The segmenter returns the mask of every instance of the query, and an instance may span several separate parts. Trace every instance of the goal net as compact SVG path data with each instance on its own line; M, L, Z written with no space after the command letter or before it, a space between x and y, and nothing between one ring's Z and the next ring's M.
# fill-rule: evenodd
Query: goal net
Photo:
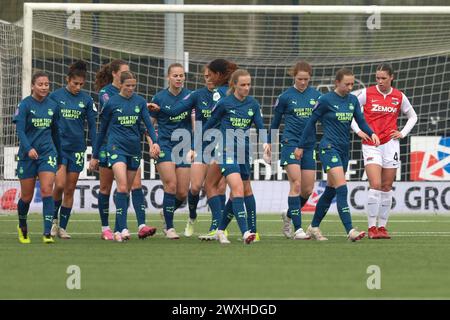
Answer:
M10 123L20 92L27 93L32 70L39 69L49 72L53 90L64 86L67 66L78 58L89 62L89 71L85 88L96 100L98 96L94 90L95 74L103 64L117 58L127 61L138 77L138 93L149 100L158 91L164 88L166 68L169 63L177 61L185 64L187 75L186 87L193 90L203 86L201 70L206 63L217 58L231 59L241 67L249 70L252 76L252 93L261 104L265 126L269 126L273 113L273 104L279 94L294 84L287 71L297 60L306 60L314 66L311 85L324 93L334 89L334 73L341 67L351 68L356 76L355 91L375 84L375 69L381 61L391 63L395 72L394 86L403 91L410 100L418 115L418 122L407 138L401 140L401 167L398 171L397 181L447 181L450 176L450 139L445 137L449 127L450 63L450 7L432 7L274 6L208 6L118 5L34 4L24 19L24 27L30 31L30 40L24 39L23 68L21 64L22 50L21 29L5 25L0 29L1 95L2 138L0 171L2 183L2 194L17 187L14 152L18 146L15 129ZM256 195L263 194L257 204L267 201L264 212L278 212L286 207L288 186L285 173L277 163L267 167L256 147L253 156L252 179L260 181L254 184ZM149 161L148 147L144 145L143 173L147 201L150 208L160 208L161 187L153 163ZM84 171L79 184L79 197L75 200L82 210L95 211L98 186L96 176ZM353 134L347 179L359 184L361 190L366 187L360 139ZM318 190L324 177L319 161L317 173ZM439 186L439 194L450 206L450 193L443 193ZM402 117L399 124L400 128L404 126L406 119ZM318 137L322 134L319 126Z
M9 23L0 20L0 137L0 192L1 196L0 201L0 212L4 210L13 210L17 208L18 189L16 184L11 182L11 179L16 179L16 177L10 175L11 169L14 174L16 163L16 156L18 148L18 141L12 119L21 97L22 45L22 29Z

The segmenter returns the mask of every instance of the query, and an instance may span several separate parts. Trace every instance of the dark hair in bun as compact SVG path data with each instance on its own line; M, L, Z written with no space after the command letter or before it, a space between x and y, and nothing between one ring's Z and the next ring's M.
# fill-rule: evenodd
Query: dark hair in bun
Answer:
M87 68L87 63L82 60L77 60L69 66L69 70L67 75L69 79L73 78L74 77L79 77L86 78Z

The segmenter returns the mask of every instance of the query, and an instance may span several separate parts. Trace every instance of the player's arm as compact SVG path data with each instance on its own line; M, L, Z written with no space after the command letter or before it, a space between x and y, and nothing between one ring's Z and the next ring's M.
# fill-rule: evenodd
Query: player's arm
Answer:
M271 152L270 143L267 142L267 132L264 126L263 120L261 112L261 108L259 104L257 104L256 111L255 111L253 120L257 129L257 132L259 140L263 143L263 147L264 153L263 157L266 162L269 163L271 162Z
M328 109L326 104L321 102L320 97L314 108L312 114L307 123L300 138L299 143L297 147L294 152L294 155L297 160L301 159L303 153L303 149L311 148L315 146L316 140L316 122L325 114Z
M191 128L192 126L191 135L191 150L194 150L195 148L195 143L194 139L196 138L196 131L195 133L196 125L196 109L194 108L191 113ZM200 138L200 142L201 144L201 140ZM201 127L201 124L200 125Z
M301 149L310 148L314 146L316 142L316 122L326 113L327 109L327 105L319 100L314 108L312 113L304 129L299 141L298 148Z
M370 136L368 136L365 132L361 130L354 118L353 117L351 124L351 129L362 139L366 141L371 140ZM366 89L363 89L357 96L359 104L360 104L361 108L361 112L363 115L364 110L364 106L366 103L367 98L366 97Z
M268 143L270 144L272 140L272 130L278 130L281 123L284 112L285 112L286 104L285 100L280 96L279 96L275 103L274 108L274 114L270 125L268 137Z
M191 120L192 132L196 131L195 130L196 114L196 109L194 109L196 108L192 109L191 116Z
M87 113L88 131L92 146L96 145L95 144L95 140L97 135L96 121L97 113L97 109L95 104L92 99L90 99L87 105Z
M157 138L156 133L151 121L149 112L145 105L144 105L142 109L141 110L143 120L145 125L147 129L148 134L152 141L157 141Z
M51 131L52 135L52 139L58 154L58 164L61 159L60 160L61 148L61 142L59 128L59 127L60 108L58 104L57 106L54 113L52 117Z
M100 105L99 111L101 111L106 103L109 99L110 98L108 93L104 91L100 91L98 95L99 107Z
M372 141L375 145L379 145L380 141L378 137L368 125L364 118L363 114L362 113L361 108L358 101L356 104L353 114L353 116L356 122L361 130L370 137Z
M149 144L150 148L149 149L150 153L150 157L154 159L158 159L160 151L160 148L158 144L153 142L149 136L148 134L145 134L146 139L148 144Z
M150 119L150 115L148 110L146 107L146 103L144 103L143 107L141 110L142 117L145 125L147 129L147 134L145 135L149 144L150 148L150 154L153 159L155 159L159 156L160 150L159 144L157 142L157 136L154 128L152 124L152 120Z
M147 104L147 108L152 119L157 119L159 116L161 102L157 95L154 95L150 103Z
M257 104L253 119L255 126L258 130L257 131L258 135L263 143L263 144L267 144L267 132L264 126L263 120L261 112L261 108L259 104Z
M354 118L353 118L351 123L351 127L352 131L353 131L357 134L358 134L362 131L361 130L358 125Z
M13 120L13 124L14 122L16 126L16 131L20 142L24 148L27 154L33 148L30 143L26 135L26 123L27 113L28 109L26 104L24 103L20 103L16 112L16 114Z
M400 139L406 137L415 125L417 122L418 118L416 113L410 102L407 97L403 94L402 93L403 96L401 108L402 113L406 115L408 120L404 127L400 132L398 131L393 131L390 136L394 139Z
M96 138L92 156L94 159L98 159L99 155L99 151L103 141L106 136L107 131L111 117L111 108L108 103L106 103L101 111L100 118L100 125L99 132Z
M144 135L146 140L150 147L153 143L154 143L151 139L147 132L146 131Z
M223 104L219 101L215 106L212 111L211 117L208 120L203 126L203 132L213 127L218 123L220 122L220 120L225 113L225 108Z

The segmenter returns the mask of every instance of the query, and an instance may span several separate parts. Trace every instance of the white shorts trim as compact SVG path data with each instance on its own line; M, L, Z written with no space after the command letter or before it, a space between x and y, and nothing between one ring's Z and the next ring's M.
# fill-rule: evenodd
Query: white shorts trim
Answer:
M400 151L399 140L392 140L382 145L378 146L374 146L363 144L362 149L364 161L364 165L366 166L369 164L375 164L379 165L383 168L398 168L400 165Z

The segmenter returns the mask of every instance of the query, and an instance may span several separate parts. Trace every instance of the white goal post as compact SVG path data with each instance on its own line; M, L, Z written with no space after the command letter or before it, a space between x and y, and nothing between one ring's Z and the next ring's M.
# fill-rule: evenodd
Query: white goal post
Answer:
M434 6L349 6L326 5L324 6L318 5L294 6L285 5L182 5L130 4L93 4L81 3L77 4L73 3L28 3L24 3L23 30L23 63L22 86L22 96L24 97L30 94L29 82L31 82L32 64L32 43L33 21L33 11L37 10L56 11L67 11L118 12L124 11L129 12L177 13L194 13L198 14L203 13L220 14L278 14L283 15L324 13L341 14L365 14L369 16L384 14L424 14L428 15L443 14L450 14L450 7Z

